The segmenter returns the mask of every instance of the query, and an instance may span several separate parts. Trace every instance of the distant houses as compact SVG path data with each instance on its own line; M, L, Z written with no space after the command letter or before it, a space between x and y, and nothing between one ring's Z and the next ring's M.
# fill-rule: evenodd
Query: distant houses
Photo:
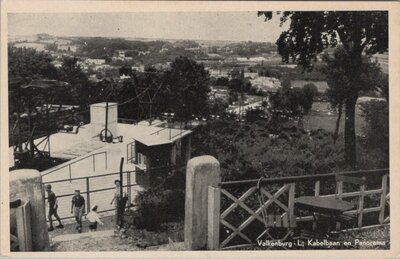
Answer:
M208 71L211 77L219 78L224 77L229 77L229 71L225 70L219 69L206 68Z
M268 60L265 57L261 56L256 56L254 57L237 57L237 61L242 62L260 62Z
M104 59L93 59L89 58L85 60L85 63L89 65L101 65L106 63L106 60Z
M115 51L114 55L111 59L113 60L111 61L126 61L133 60L133 58L128 56L126 56L126 52L128 51L125 50L119 50Z
M276 92L281 86L279 79L272 77L257 77L255 78L250 80L252 86L265 93L270 92Z

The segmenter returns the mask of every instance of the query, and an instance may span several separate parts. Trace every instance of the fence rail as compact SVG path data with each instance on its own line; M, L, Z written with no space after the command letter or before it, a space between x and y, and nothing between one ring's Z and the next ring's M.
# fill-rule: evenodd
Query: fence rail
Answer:
M374 213L378 214L374 219L378 226L387 223L391 220L386 210L390 196L388 179L389 175L389 169L376 169L372 170L365 170L313 175L284 177L278 178L264 178L261 182L261 193L267 198L263 204L257 204L257 190L256 185L259 179L223 182L217 187L209 186L208 195L208 219L208 242L211 249L228 249L234 246L254 245L258 239L265 234L264 219L262 217L262 211L269 210L279 211L279 221L289 220L291 227L295 227L297 223L313 222L313 216L303 212L296 216L295 205L300 192L304 192L305 187L298 187L305 183L311 191L313 196L328 197L336 197L340 199L358 197L356 209L344 212L348 215L356 215L358 229L369 228L371 224L365 225L363 220L365 214ZM371 189L366 190L364 185L357 191L352 190L345 193L342 182L335 182L334 193L328 193L322 194L322 190L324 182L334 180L336 175L364 176L375 181L380 178L380 182L371 183ZM370 196L379 204L367 208L365 197ZM259 231L264 229L256 235L250 236L254 230ZM238 192L239 188L245 192ZM338 230L341 225L337 224Z
M111 199L114 197L115 189L114 181L117 179L122 181L122 185L123 191L127 193L128 197L128 204L131 204L139 191L143 190L143 185L139 185L136 178L137 174L147 173L151 173L152 170L160 170L164 169L167 176L170 171L182 169L184 167L175 165L173 166L166 166L156 167L144 170L122 171L122 180L121 177L121 172L102 174L91 176L49 181L44 181L42 185L51 184L52 190L56 193L58 202L58 213L61 219L68 219L73 218L70 213L71 204L71 200L75 190L79 189L81 194L85 197L86 203L86 209L89 210L91 206L96 204L99 208L98 213L109 212L115 210L114 205L110 204ZM46 205L46 210L48 209Z
M92 164L93 172L97 171L96 170L96 156L103 154L104 154L105 158L105 168L107 168L107 160L108 160L106 151L101 151L103 152L94 153L88 156L83 157L77 160L75 160L71 162L70 161L66 162L67 164L57 167L52 170L42 174L42 176L46 176L47 175L58 171L68 167L69 176L69 180L72 180L71 169L72 165L73 165L79 162L87 159L92 158Z
M86 204L86 211L90 210L91 206L96 204L99 208L98 213L113 211L116 208L110 202L114 195L115 188L114 183L115 179L120 179L120 173L114 173L92 176L75 178L53 181L43 182L44 185L48 184L52 184L52 190L57 194L58 208L58 213L62 220L73 218L70 213L71 204L71 200L75 190L79 189L81 194L85 198ZM135 180L135 175L136 171L126 171L122 173L123 186L122 184L123 191L127 193L128 197L128 203L130 204L132 200L140 189Z

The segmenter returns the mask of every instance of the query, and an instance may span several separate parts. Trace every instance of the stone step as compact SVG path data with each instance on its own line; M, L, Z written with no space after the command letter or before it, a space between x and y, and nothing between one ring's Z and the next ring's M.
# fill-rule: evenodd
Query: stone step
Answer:
M114 230L105 230L103 231L87 232L83 233L71 234L61 235L57 236L52 239L53 243L60 242L71 241L76 240L81 238L90 237L94 238L97 237L106 237L113 236L114 234Z

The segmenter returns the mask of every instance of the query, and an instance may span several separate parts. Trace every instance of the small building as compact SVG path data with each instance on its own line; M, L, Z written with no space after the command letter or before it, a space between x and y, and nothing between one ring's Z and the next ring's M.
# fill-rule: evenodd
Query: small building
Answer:
M250 81L253 87L256 87L257 89L266 93L271 91L274 92L278 90L281 86L279 79L271 77L256 77L255 79L251 79Z
M177 169L181 166L184 166L190 158L191 148L191 131L187 130L167 128L160 128L159 130L149 134L137 136L129 146L131 156L127 159L135 165L138 172L137 177L138 184L148 185L155 181L157 177L162 176L159 174L165 174L165 172Z
M90 65L101 65L106 63L105 59L93 59L89 58L85 60L86 63Z
M125 58L125 51L123 50L117 50L117 57L123 59Z
M134 65L136 66L132 66L132 70L135 71L140 72L144 72L145 68L145 66L143 65Z
M258 77L258 73L254 72L244 72L244 77L247 78L254 79Z

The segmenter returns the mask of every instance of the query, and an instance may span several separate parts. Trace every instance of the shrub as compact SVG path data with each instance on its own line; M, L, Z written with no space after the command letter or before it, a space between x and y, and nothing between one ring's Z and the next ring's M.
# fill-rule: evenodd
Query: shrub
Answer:
M168 190L163 188L155 188L140 192L136 197L135 201L137 208L133 216L134 218L134 225L138 228L144 228L148 230L156 230L160 229L162 223L171 222L176 222L182 220L184 216L184 206L185 196L184 189L172 189Z
M377 148L383 151L388 152L389 138L389 116L388 103L385 101L372 100L362 104L361 108L366 122L366 124L363 129L365 136L366 144L373 148Z

